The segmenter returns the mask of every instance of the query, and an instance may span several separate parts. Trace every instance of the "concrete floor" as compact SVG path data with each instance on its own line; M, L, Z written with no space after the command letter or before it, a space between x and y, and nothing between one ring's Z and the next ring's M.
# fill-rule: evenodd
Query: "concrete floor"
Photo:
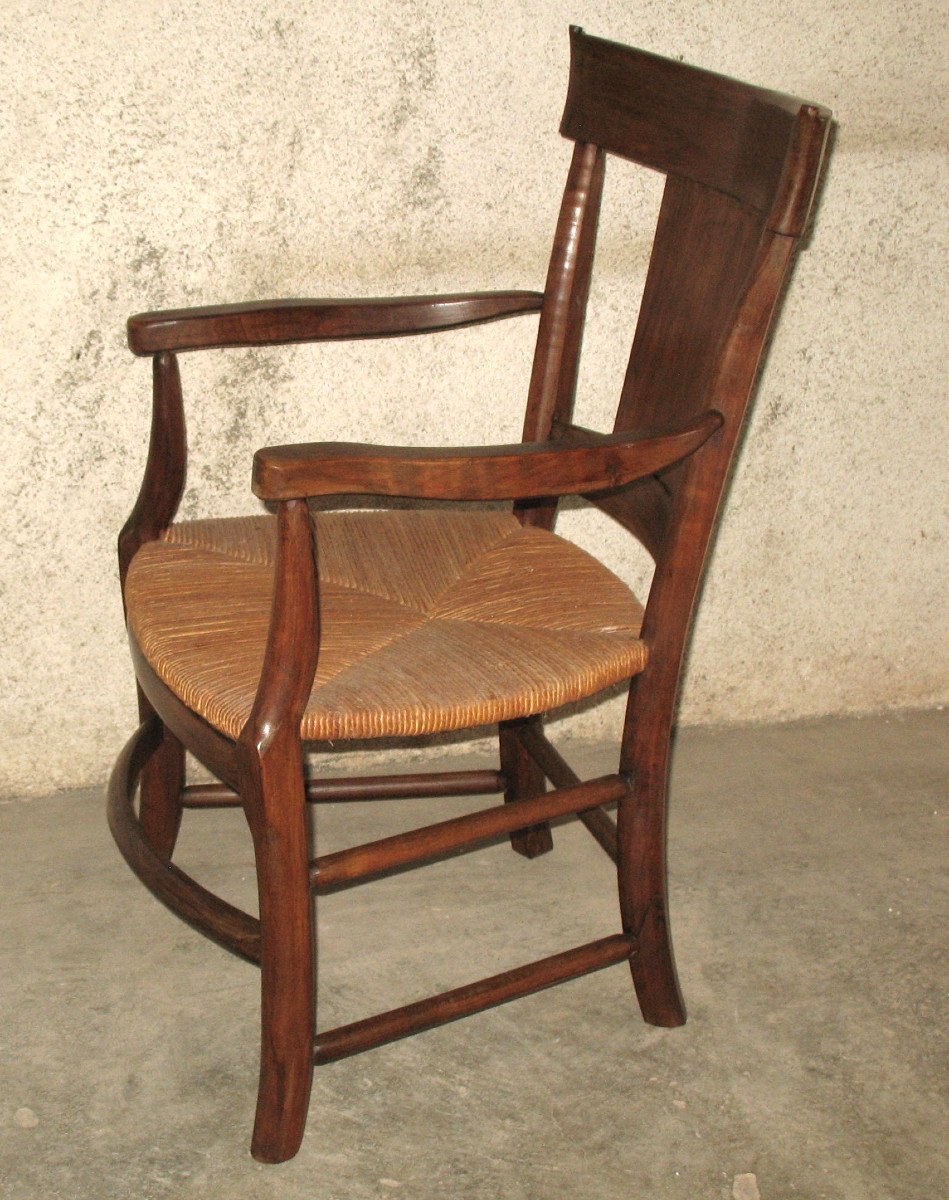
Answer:
M888 718L681 734L677 755L670 851L674 931L690 1022L668 1032L641 1023L626 968L621 965L451 1026L317 1070L307 1137L296 1160L279 1167L260 1167L247 1155L256 1079L258 975L172 918L135 880L110 842L100 795L76 792L0 805L0 1196L14 1200L129 1198L496 1200L653 1200L935 1200L949 1194L944 1103L946 988L938 951L945 934L946 717L931 713ZM555 853L529 863L502 846L325 899L320 906L320 1023L325 1027L617 930L610 864L576 823L557 829ZM251 906L248 842L239 812L186 817L179 860L215 888ZM318 833L322 850L483 803L469 800L322 807ZM607 756L586 754L585 769L609 768Z

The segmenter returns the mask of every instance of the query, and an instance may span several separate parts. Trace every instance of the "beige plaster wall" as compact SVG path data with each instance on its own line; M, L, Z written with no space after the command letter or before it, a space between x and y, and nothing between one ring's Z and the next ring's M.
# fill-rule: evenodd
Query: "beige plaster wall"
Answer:
M123 321L132 310L268 296L407 293L541 284L569 149L556 133L566 80L568 23L830 104L841 122L837 148L811 250L802 259L774 345L715 554L684 695L684 720L772 719L934 702L945 694L944 343L946 186L944 14L936 3L716 0L387 0L311 3L6 0L0 8L3 283L0 375L5 399L0 548L0 791L40 789L99 780L132 724L134 701L115 576L113 539L137 492L148 430L148 367L124 349ZM247 511L250 453L263 442L330 437L437 443L517 437L536 321L532 318L433 340L190 356L183 363L194 454L184 514ZM578 412L581 421L603 423L618 391L658 193L620 162L611 171ZM561 529L600 549L623 575L640 580L645 565L603 518L569 511ZM617 702L566 719L572 734L595 734L619 719Z

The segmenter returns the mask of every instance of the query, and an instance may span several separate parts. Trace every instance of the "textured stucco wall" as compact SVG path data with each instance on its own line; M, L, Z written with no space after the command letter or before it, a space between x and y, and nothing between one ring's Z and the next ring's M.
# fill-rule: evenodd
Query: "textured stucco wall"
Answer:
M137 492L148 430L149 370L124 349L123 321L131 310L279 295L393 294L541 284L569 148L556 134L566 81L568 23L811 98L834 107L841 129L811 250L802 258L770 358L714 558L684 696L684 720L778 718L932 702L945 693L944 506L945 117L944 14L936 3L787 3L627 0L352 0L344 5L206 0L160 3L6 1L0 8L3 228L2 376L5 398L0 554L0 792L98 780L132 723L133 697L115 576L114 537ZM263 442L330 437L438 443L517 437L536 321L531 318L434 339L191 356L183 360L193 457L184 515L248 511L250 453ZM604 423L619 388L658 193L655 180L612 163L578 410L579 420ZM601 550L628 579L641 578L645 566L604 517L569 511L560 529ZM573 733L593 733L618 720L617 703L568 718Z

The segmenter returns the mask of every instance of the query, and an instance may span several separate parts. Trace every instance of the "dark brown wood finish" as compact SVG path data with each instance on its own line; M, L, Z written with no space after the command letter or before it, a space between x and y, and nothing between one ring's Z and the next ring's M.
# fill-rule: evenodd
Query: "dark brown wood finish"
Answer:
M278 544L271 624L256 701L237 745L240 768L240 792L255 848L260 912L262 989L260 1084L251 1153L262 1162L280 1162L296 1153L303 1136L312 1078L312 1049L315 1033L315 933L308 873L309 853L300 723L314 681L319 633L315 551L310 513L304 501L292 500L281 504L278 511Z
M607 436L595 446L571 446L562 442L521 443L496 446L460 448L425 448L372 446L350 443L316 443L271 447L259 450L254 457L253 492L262 499L272 501L303 497L361 494L412 498L487 501L525 497L574 494L617 487L682 460L703 444L721 425L721 415L710 410L680 428L672 428L652 436L632 438L622 433Z
M522 439L526 444L549 440L554 419L568 420L572 411L579 367L579 361L605 170L605 156L599 147L579 142L575 147L559 215L549 267L528 395ZM556 515L557 497L547 497L540 501L515 505L515 511L522 523L551 529Z
M529 390L522 440L528 443L549 439L551 424L556 414L569 420L579 363L568 356L568 347L579 355L603 183L605 160L602 151L595 145L578 143L575 147L557 225L547 279Z
M802 232L811 207L816 173L826 141L831 113L819 106L805 104L794 98L592 36L572 27L570 84L560 132L576 141L594 143L609 152L735 198L768 218L772 230L797 236Z
M517 738L524 752L536 766L537 770L559 789L576 788L582 781L544 735L540 721L522 722L517 732ZM579 819L587 828L614 863L618 860L617 830L614 821L602 808L597 807L577 812Z
M585 499L609 515L637 538L655 559L659 554L671 514L672 503L670 490L659 475L652 474L633 481L625 487L604 491L583 493ZM572 444L597 444L607 435L567 422L554 421L552 436Z
M620 850L620 895L625 927L637 940L637 952L630 961L645 1020L670 1027L685 1022L685 1009L677 981L669 929L666 877L666 803L671 733L683 654L724 482L771 319L793 251L792 239L767 233L758 248L757 261L720 352L708 389L725 408L728 423L693 458L684 477L676 481L675 517L656 567L641 634L651 650L646 670L631 683L621 754L621 769L634 779L633 795L619 806L617 821Z
M145 764L160 748L164 731L160 721L153 717L141 725L125 747L112 772L108 792L108 816L110 829L119 848L134 872L155 896L190 924L225 948L251 961L260 962L259 922L208 891L153 849L147 830L134 816L132 801L135 785Z
M305 780L306 800L311 803L367 801L413 798L442 797L499 793L505 790L505 776L500 772L491 769L378 776L313 779ZM241 807L241 800L236 792L222 784L191 784L182 789L181 801L184 808L208 808Z
M504 793L505 803L513 803L519 800L543 793L545 789L545 780L543 774L525 751L518 737L519 728L539 718L530 718L526 721L502 722L499 727L499 746L501 770L506 782ZM545 821L524 829L512 831L510 837L512 848L528 859L537 857L554 849L550 823Z
M539 311L544 296L540 293L520 291L377 299L305 300L285 299L144 313L129 318L127 331L130 349L138 355L149 355L164 351L183 351L213 348L258 346L317 341L375 338L441 331Z
M123 588L128 568L135 553L141 545L160 536L174 518L185 486L187 443L180 375L176 358L171 353L160 353L153 358L153 400L150 442L144 477L135 505L118 538L120 577Z
M160 742L143 767L139 783L139 820L148 842L161 857L170 860L177 840L183 813L182 796L185 780L185 745L164 725ZM139 713L141 721L148 721L157 714L139 686Z
M626 960L631 952L629 939L621 934L596 940L579 947L376 1016L320 1034L316 1039L314 1056L317 1063L333 1061L466 1016Z
M544 293L506 292L374 300L277 301L142 314L129 319L129 344L135 353L155 356L152 431L144 482L118 546L122 581L139 546L160 536L172 521L184 486L186 442L176 351L421 333L541 311L522 444L455 450L316 444L266 448L255 457L254 491L278 506L278 547L269 637L253 711L236 744L212 728L165 685L132 638L142 724L116 763L109 794L109 822L123 855L154 894L211 938L262 965L262 1052L253 1154L270 1163L293 1156L302 1138L313 1066L440 1024L613 963L628 960L645 1020L670 1027L685 1020L669 929L666 869L666 799L671 733L683 656L721 497L775 308L812 204L830 121L822 108L572 31L570 83L561 131L575 142ZM299 730L319 655L320 624L312 526L303 497L355 494L454 500L512 500L522 522L550 529L559 495L583 494L640 539L657 563L642 627L647 666L631 683L617 774L584 783L544 736L541 714L526 712L500 726L500 770L306 781ZM312 891L329 891L510 834L515 849L530 858L551 848L549 820L575 813L616 862L623 933L316 1036ZM571 423L607 154L615 154L667 174L665 189L632 350L612 433L600 433ZM253 842L260 899L260 922L214 896L170 863L182 810L239 804L245 811ZM311 860L306 802L489 793L504 791L504 804ZM184 786L184 747L223 783ZM601 806L618 804L616 824ZM140 817L132 806L140 781Z
M153 711L158 714L166 727L185 746L189 752L218 779L238 792L240 775L235 744L190 710L158 677L142 652L133 635L129 633L129 646L139 688Z
M132 558L141 545L159 537L174 519L185 485L187 442L180 376L175 355L163 353L154 356L152 418L148 455L143 481L134 508L119 535L118 552L123 601L125 580ZM140 783L139 817L148 840L162 858L171 859L183 815L179 796L184 782L185 760L184 745L165 727L160 743L144 765ZM139 718L144 723L156 712L139 684L138 689Z
M513 801L501 807L496 806L317 858L311 865L310 879L317 892L324 892L344 884L366 879L393 869L419 864L469 846L475 846L516 830L522 830L551 819L616 801L628 791L628 784L618 776L606 776L577 786Z

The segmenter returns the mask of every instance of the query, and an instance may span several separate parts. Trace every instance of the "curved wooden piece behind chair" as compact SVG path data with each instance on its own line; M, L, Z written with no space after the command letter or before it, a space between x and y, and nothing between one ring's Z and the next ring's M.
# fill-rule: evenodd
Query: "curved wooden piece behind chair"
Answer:
M129 741L117 760L110 779L108 793L108 819L111 832L123 856L137 876L154 895L185 921L228 950L253 962L260 961L259 921L211 893L171 863L155 848L133 808L133 795L144 767L160 748L164 729L159 719L153 716L142 724Z

